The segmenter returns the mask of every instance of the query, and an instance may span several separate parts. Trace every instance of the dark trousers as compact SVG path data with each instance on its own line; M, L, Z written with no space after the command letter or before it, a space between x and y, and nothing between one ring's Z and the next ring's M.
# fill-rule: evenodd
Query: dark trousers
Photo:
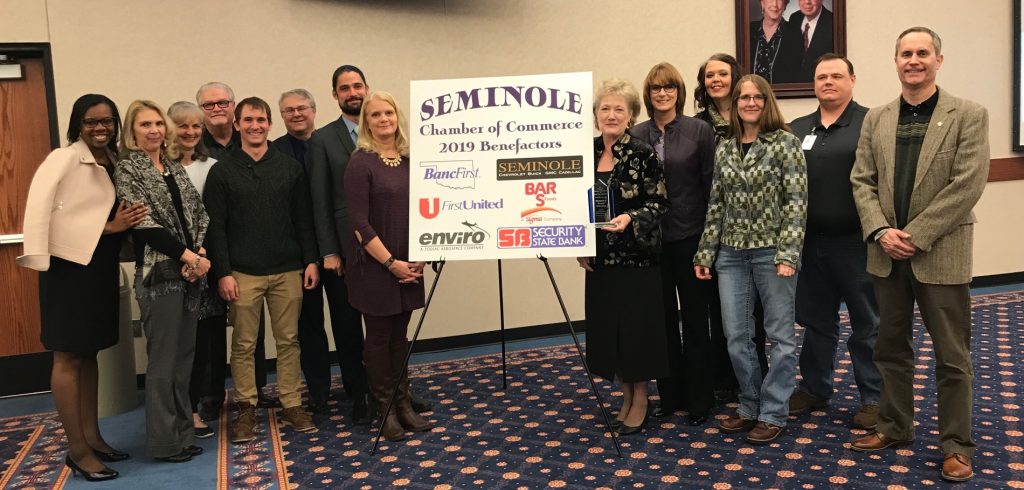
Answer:
M670 377L657 379L657 384L662 407L671 411L681 407L694 416L707 414L714 404L714 378L707 375L707 367L712 357L710 331L710 308L718 309L718 294L712 294L710 283L696 278L693 270L692 259L697 250L699 235L681 240L665 243L662 252L662 277L665 312L665 323ZM680 309L682 313L682 322L680 331Z
M362 354L364 340L362 314L351 305L348 300L348 290L344 278L333 274L323 274L325 288L335 344L335 354L339 364L345 391L350 397L368 393L369 389Z
M938 422L940 441L944 452L972 456L976 447L971 437L971 426L973 399L973 371L970 354L971 326L970 294L968 284L950 285L925 284L918 281L914 275L909 261L894 261L889 277L875 277L874 281L880 313L880 323L874 358L882 377L882 389L877 432L896 439L909 440L914 438L914 391L915 358L913 338L914 302L918 305L924 324L931 338L935 356L935 375L938 394Z
M196 333L196 347L189 392L193 412L197 412L200 401L206 406L219 407L225 402L225 380L228 373L226 315L215 315L199 321ZM259 330L254 355L255 378L258 389L262 390L267 385L267 362L265 358L265 322L264 313L261 313Z
M339 277L331 271L321 268L320 273L322 286L305 293L302 310L299 321L299 339L302 351L301 365L312 400L325 401L330 393L330 370L331 360L328 340L324 327L324 291L326 294L331 320L331 328L335 346L335 354L341 370L343 386L347 394L352 397L368 393L368 388L362 354L363 344L362 315L349 304L347 288L343 277Z
M224 399L224 382L227 370L226 339L226 315L216 315L197 321L195 352L189 390L192 411L197 412L200 401L205 398L210 403L218 405L222 404Z
M840 332L839 310L842 302L846 302L852 331L847 344L862 405L878 405L882 379L872 358L878 332L879 315L871 276L866 272L867 256L866 244L857 232L849 235L831 236L807 233L802 254L802 263L797 286L796 321L805 328L799 364L802 377L799 389L819 398L829 399L834 392L833 377Z

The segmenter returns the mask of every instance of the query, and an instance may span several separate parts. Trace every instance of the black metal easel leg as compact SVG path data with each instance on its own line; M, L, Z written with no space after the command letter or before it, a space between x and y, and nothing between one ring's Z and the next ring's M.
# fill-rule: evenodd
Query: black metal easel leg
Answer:
M384 413L380 414L380 421L378 427L378 431L370 454L374 456L382 434L382 429L386 418L390 413L397 395L398 388L406 374L413 350L414 345L417 340L427 313L429 309L434 292L444 266L446 261L442 260L433 263L433 268L435 272L435 276L426 299L423 311L419 319L412 339L409 344L403 367L399 373L391 392L391 396Z
M564 316L567 325L574 342L578 354L588 378L605 422L614 444L618 457L623 458L619 441L615 432L610 429L611 425L611 421L591 372L587 364L579 341L569 316L567 309L561 296L552 271L547 258L538 254L538 259L542 261L545 267L556 296Z
M498 270L499 294L500 326L500 332L502 356L502 382L503 390L507 390L506 354L505 321L504 310L503 289L502 262L499 258L497 262Z

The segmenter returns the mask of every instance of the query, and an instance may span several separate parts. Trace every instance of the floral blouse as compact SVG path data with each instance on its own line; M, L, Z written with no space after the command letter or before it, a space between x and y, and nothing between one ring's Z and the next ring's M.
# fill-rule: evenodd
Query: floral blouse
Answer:
M614 164L609 181L611 196L610 206L614 209L614 216L625 213L631 217L630 227L620 233L611 233L598 230L598 264L605 266L648 267L657 265L661 246L661 236L660 221L670 208L662 165L653 149L645 143L632 137L627 132L612 147ZM594 160L596 166L604 150L604 140L599 135L594 142L595 155Z

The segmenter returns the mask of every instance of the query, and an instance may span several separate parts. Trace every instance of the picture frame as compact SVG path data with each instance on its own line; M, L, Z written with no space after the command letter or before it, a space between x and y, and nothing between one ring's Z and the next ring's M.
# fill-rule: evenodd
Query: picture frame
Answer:
M1024 10L1024 0L1013 0L1013 31L1014 35L1013 80L1013 112L1011 116L1013 123L1013 133L1012 148L1014 152L1024 152L1024 136L1021 131L1024 118L1024 112L1022 112L1022 78L1024 78L1024 63L1022 63L1022 34L1024 30L1024 20L1022 20L1022 10Z
M746 73L757 73L768 79L777 98L814 97L813 82L814 63L821 54L832 52L846 57L846 31L845 0L816 0L820 10L815 16L815 26L806 47L800 27L804 18L799 0L763 0L766 7L771 2L782 3L781 20L786 22L779 33L773 33L770 42L758 43L763 23L762 0L736 0L736 52L738 61ZM760 57L757 52L759 45L763 49Z

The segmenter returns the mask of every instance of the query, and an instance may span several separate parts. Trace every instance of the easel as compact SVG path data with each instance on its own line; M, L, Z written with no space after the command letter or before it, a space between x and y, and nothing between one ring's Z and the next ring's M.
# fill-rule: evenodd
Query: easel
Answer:
M555 294L564 316L566 325L573 339L574 344L595 396L598 407L601 411L618 456L622 458L621 448L615 431L610 430L611 421L589 367L586 362L580 343L557 285L547 258L541 255L536 256L544 265ZM435 275L425 302L423 312L420 316L406 355L403 367L391 391L391 396L384 413L380 415L380 420L376 437L370 454L374 456L380 440L385 419L392 410L398 389L406 374L415 343L417 339L430 306L435 289L446 261L442 259L432 264ZM505 325L503 292L502 261L498 259L499 304L500 314L500 330L502 350L502 388L507 390Z

